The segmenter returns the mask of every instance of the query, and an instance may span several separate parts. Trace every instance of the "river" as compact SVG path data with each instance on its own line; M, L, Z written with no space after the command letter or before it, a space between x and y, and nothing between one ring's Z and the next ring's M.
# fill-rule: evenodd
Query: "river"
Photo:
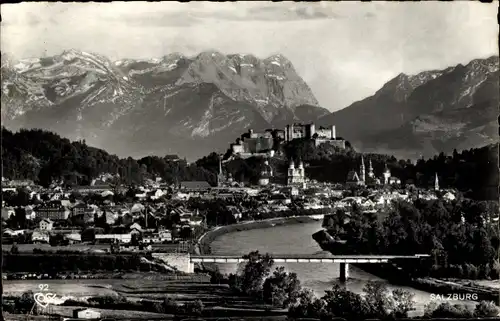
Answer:
M312 238L312 234L321 229L321 222L312 222L310 223L296 224L228 233L217 237L211 244L211 250L213 254L237 255L246 254L257 249L261 253L324 255L325 253ZM325 263L277 263L284 266L286 270L295 272L301 281L302 285L313 290L317 296L321 296L334 284L339 282L339 264ZM377 280L386 282L388 289L397 288L387 281L366 272L350 264L349 271L349 278L346 284L347 289L360 295L364 286L368 280ZM410 315L419 315L423 314L425 304L431 302L431 293L422 291L409 287L396 286L414 293L415 306L416 310ZM218 264L222 273L234 273L237 268L237 264ZM449 301L453 304L457 303L469 305L472 309L477 302L471 301Z

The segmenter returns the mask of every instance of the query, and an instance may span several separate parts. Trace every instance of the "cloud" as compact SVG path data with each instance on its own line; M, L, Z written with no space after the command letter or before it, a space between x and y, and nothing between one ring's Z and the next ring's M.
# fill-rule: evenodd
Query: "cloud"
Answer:
M161 57L174 51L193 56L201 51L212 49L225 53L247 53L263 58L280 52L291 61L297 71L311 87L319 102L328 109L335 110L374 93L387 81L400 73L413 74L423 70L439 69L498 53L498 26L494 4L463 2L418 2L414 3L382 2L321 2L317 3L279 2L215 2L123 2L101 3L56 3L52 4L30 3L2 5L2 51L9 51L17 58L59 54L66 49L71 48L100 53L113 59Z

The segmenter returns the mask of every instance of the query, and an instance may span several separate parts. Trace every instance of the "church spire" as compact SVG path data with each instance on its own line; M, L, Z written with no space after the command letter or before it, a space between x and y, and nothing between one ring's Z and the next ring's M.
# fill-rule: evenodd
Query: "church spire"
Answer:
M435 191L439 191L439 181L438 176L436 171L435 176L435 182L434 186L435 185L434 187Z
M360 171L360 175L361 177L360 176L361 181L365 182L365 169L364 156L362 155L361 162Z

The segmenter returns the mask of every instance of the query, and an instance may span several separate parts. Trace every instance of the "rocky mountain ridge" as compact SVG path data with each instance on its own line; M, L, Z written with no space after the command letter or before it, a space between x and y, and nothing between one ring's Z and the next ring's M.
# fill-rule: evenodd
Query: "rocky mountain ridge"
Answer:
M462 150L498 142L498 126L497 122L499 102L499 59L497 55L486 59L476 59L465 65L460 64L443 70L425 71L413 76L401 74L388 82L375 94L338 111L320 118L318 122L322 124L333 123L337 125L337 131L347 138L360 150L370 152L380 152L393 154L399 157L409 158L430 157L442 151L450 154L454 149Z
M190 58L176 53L153 59L126 59L112 61L101 55L68 49L60 55L16 61L7 55L2 55L1 75L2 79L1 115L3 124L12 129L23 128L43 128L72 139L86 139L87 143L119 155L136 157L152 154L178 154L194 159L214 151L224 152L228 145L248 129L281 128L292 122L315 122L319 125L336 125L338 134L347 139L360 151L387 153L406 158L430 157L442 151L447 152L481 146L498 141L497 122L499 100L498 91L499 64L497 56L486 59L476 59L465 65L459 65L441 70L424 71L415 75L400 74L388 82L373 95L333 113L320 107L311 90L294 69L293 64L283 55L274 55L263 60L248 54L225 55L215 51L207 51Z
M199 155L201 145L208 149L222 149L248 128L263 129L295 121L309 122L329 112L320 107L311 90L295 71L290 61L281 55L274 55L265 59L259 59L252 55L224 55L215 51L203 52L193 58L174 53L158 59L128 59L112 61L101 55L73 50L68 50L57 56L14 61L8 57L2 58L2 116L7 126L14 129L23 127L48 129L73 139L86 139L88 143L105 148L117 154L138 156L143 154L173 152L184 155Z

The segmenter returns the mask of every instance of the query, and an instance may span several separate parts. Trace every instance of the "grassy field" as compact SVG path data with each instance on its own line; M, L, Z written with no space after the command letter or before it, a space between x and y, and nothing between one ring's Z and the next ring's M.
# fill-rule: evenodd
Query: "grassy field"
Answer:
M148 312L137 311L119 310L113 310L92 308L92 309L101 313L101 317L105 318L136 319L150 320L153 319L169 320L173 320L174 316L173 315L163 314ZM52 313L67 317L72 317L73 310L81 307L71 306L52 306Z
M194 283L176 282L173 280L148 280L147 278L140 279L120 279L86 280L82 279L76 280L7 280L3 282L3 296L19 296L28 291L39 292L39 284L48 284L48 292L56 294L56 298L55 303L59 304L68 299L83 300L90 297L101 296L122 296L132 301L147 300L157 300L162 301L167 297L174 299L180 303L200 300L208 306L215 306L222 304L227 307L238 307L250 304L258 303L255 298L244 297L235 295L231 292L227 285L218 285L203 283Z

